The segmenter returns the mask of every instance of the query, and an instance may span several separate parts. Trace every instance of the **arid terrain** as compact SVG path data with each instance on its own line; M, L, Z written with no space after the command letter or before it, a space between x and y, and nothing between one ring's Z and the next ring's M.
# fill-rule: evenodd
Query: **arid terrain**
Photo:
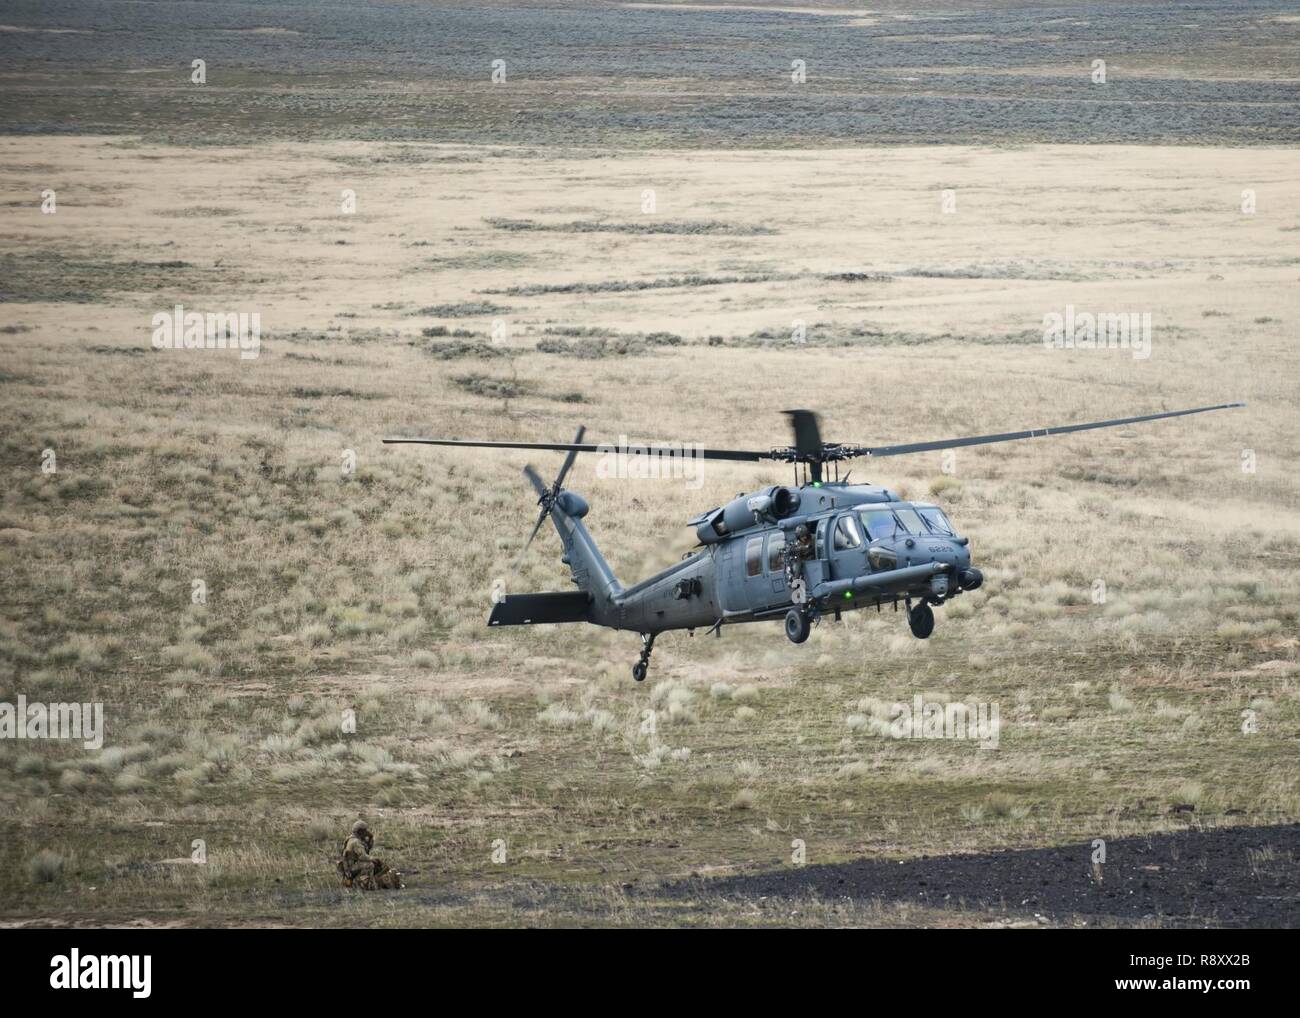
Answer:
M1032 0L969 0L962 4L891 0L864 6L843 0L805 4L780 0L704 3L609 0L333 0L323 3L156 0L8 0L0 27L0 130L15 133L131 133L190 146L272 138L502 143L557 149L601 144L625 148L796 148L870 144L1022 142L1261 145L1298 142L1300 13L1292 0L1236 0L1196 4L1165 2L1037 3ZM193 60L204 61L204 83L193 82Z
M103 702L105 744L0 738L0 923L8 925L826 925L1295 926L1300 923L1300 660L1295 582L1300 560L1300 349L1300 163L1282 120L1245 145L1222 133L1204 143L1084 145L987 125L960 144L887 144L869 137L739 148L695 123L675 145L605 138L593 146L449 130L443 138L299 134L241 108L216 138L185 137L193 109L131 131L123 113L135 99L108 88L100 132L60 128L50 98L25 97L9 78L0 155L0 701ZM852 464L853 476L940 502L969 541L985 586L941 609L933 638L913 640L901 613L850 613L792 646L777 622L660 637L647 682L631 681L638 638L578 625L488 630L492 591L566 590L569 581L548 523L515 577L509 572L537 514L524 463L553 478L560 454L383 446L387 434L545 441L634 439L759 449L787 444L785 408L817 409L827 440L879 444L1069 423L1241 400L1248 407L1131 428ZM788 466L705 463L701 481L601 478L585 456L567 483L592 503L587 525L625 585L675 561L695 543L686 520L742 491L793 479ZM891 705L915 698L999 705L999 745L891 737ZM260 316L256 352L154 348L154 315L184 310ZM1067 311L1150 314L1150 352L1046 346L1044 318ZM407 873L405 891L345 893L332 864L358 815L376 827L379 853Z

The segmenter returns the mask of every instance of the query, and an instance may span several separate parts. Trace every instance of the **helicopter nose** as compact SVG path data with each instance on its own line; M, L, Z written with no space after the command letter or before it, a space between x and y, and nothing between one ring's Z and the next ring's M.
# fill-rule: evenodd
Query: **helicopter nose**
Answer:
M939 598L947 597L953 589L972 590L977 589L982 583L982 573L971 565L971 557L966 540L959 538L928 546L931 561L944 563L947 567L944 572L930 578L931 593Z
M936 543L928 543L927 547L930 553L931 560L946 563L954 575L958 575L963 570L970 566L970 553L964 543L954 540L947 540Z
M964 541L955 547L956 552L952 564L952 573L958 586L964 590L976 590L982 585L983 579L982 571L972 566L970 552Z
M946 568L930 578L929 583L932 596L941 599L946 598L954 587L963 587L963 577L970 572L970 556L964 541L956 540L928 543L926 547L931 562L942 563Z

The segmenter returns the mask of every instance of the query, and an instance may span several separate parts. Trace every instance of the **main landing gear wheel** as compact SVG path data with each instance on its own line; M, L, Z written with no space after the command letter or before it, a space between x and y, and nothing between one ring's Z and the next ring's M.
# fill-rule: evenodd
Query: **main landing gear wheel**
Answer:
M655 638L655 634L642 634L643 648L640 658L632 669L633 679L638 682L644 681L647 675L649 661Z
M806 641L809 635L811 626L808 616L796 609L790 609L785 618L785 632L791 643L800 644Z
M927 639L934 631L935 619L933 611L929 604L923 601L915 607L908 610L908 621L912 634L919 639Z

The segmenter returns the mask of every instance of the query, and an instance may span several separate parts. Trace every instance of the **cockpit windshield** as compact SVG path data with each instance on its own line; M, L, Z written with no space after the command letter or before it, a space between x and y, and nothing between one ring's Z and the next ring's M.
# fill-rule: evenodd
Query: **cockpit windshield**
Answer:
M910 534L919 536L936 535L950 537L955 536L955 530L942 510L935 506L911 507L896 506L892 508L880 508L861 511L860 516L870 541L886 539L899 534Z
M907 530L912 534L921 535L929 533L929 531L916 510L908 507L901 507L896 510L897 515Z
M942 536L955 536L955 531L943 511L936 507L917 508L917 513L933 532Z
M892 512L887 509L876 509L862 512L860 514L863 524L867 531L868 539L872 541L893 536L898 526L897 522Z

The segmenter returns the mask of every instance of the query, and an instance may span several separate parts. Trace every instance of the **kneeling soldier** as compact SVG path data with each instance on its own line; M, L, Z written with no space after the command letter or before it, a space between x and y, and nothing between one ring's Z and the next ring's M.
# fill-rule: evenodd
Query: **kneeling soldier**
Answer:
M380 859L369 854L374 842L373 834L366 822L358 820L353 826L344 846L342 856L337 865L345 887L357 887L363 890L390 889L400 889L402 885L400 873L390 868Z

